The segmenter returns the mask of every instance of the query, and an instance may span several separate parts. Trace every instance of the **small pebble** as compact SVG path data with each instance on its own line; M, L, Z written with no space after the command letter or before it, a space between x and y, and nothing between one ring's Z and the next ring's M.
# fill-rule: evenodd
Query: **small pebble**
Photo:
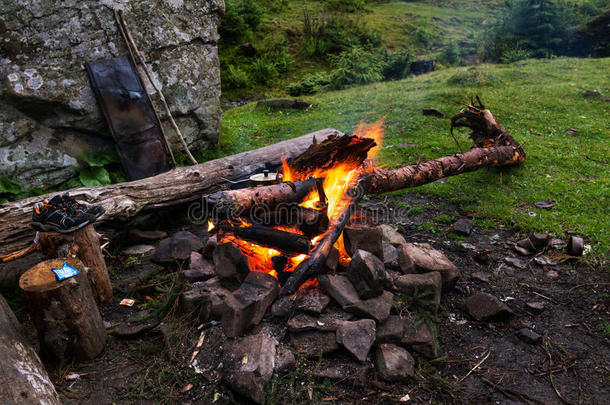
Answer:
M541 342L542 336L532 330L527 328L523 328L523 329L518 330L517 335L520 339L526 343L531 344L537 344Z
M559 275L557 271L551 270L546 273L546 276L551 279L555 279L559 278Z

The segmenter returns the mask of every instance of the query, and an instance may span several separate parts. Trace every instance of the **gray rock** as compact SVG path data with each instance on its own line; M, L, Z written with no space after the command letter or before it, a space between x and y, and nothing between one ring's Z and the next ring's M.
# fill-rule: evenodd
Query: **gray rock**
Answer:
M365 300L360 300L352 304L345 307L345 311L352 313L361 317L373 319L380 323L385 321L389 316L393 303L393 295L390 291L385 291L378 297Z
M412 263L415 270L420 273L437 271L442 275L443 292L447 292L453 288L457 282L460 276L460 272L456 266L441 252L433 248L428 243L408 243L403 245L399 251L399 263L409 261ZM405 271L401 263L401 270L406 273L410 273L414 271ZM409 266L404 267L408 270Z
M359 298L364 299L373 298L379 296L383 291L386 275L384 265L382 261L371 253L358 249L353 255L347 272L347 276L358 293Z
M138 245L133 245L126 248L121 251L121 255L126 256L139 256L146 255L150 254L155 251L155 247L151 245L140 244Z
M465 236L469 236L471 234L473 225L472 220L468 218L461 218L453 224L452 228L453 232L459 235Z
M520 259L513 257L505 257L504 261L514 267L521 269L526 269L527 267L527 262L524 261Z
M204 245L203 254L203 256L207 258L211 258L213 257L213 253L218 243L217 242L217 235L211 235L206 241Z
M87 167L83 155L114 150L114 145L92 92L83 63L125 55L126 49L109 6L122 8L139 48L146 57L155 80L162 90L191 150L201 150L217 142L221 119L219 62L216 44L218 40L217 28L224 9L223 2L218 0L191 0L175 1L145 0L136 2L64 1L59 8L56 2L29 0L7 0L0 3L1 44L0 77L0 126L3 136L0 142L0 176L19 180L24 188L51 188L75 176L75 167ZM161 120L175 150L181 150L176 134L170 127L166 114L162 112ZM154 104L159 107L159 94L146 82Z
M259 108L268 108L276 110L281 110L292 109L303 110L308 108L312 105L309 103L304 101L293 99L272 99L270 100L264 100L258 101L256 107Z
M393 342L395 343L400 342L404 334L405 324L406 319L398 315L390 315L386 321L382 323L377 327L376 334L376 343L382 343Z
M338 274L326 274L318 277L318 281L321 287L343 308L354 303L359 301L358 293L356 291L354 287L346 276Z
M368 319L349 322L342 322L339 326L336 332L336 338L338 343L342 345L361 362L365 362L369 352L375 340L376 334L376 326L375 321Z
M388 242L384 240L382 243L384 260L383 262L386 268L394 268L394 269L398 268L398 251L393 245Z
M389 225L383 224L378 226L382 233L382 240L387 242L396 247L406 243L405 238L397 231Z
M271 316L279 318L284 318L292 314L295 310L296 305L293 298L290 296L282 296L277 299L273 302L271 309Z
M429 326L423 321L411 318L405 321L405 327L402 339L401 340L401 344L406 346L410 349L430 359L435 358L438 356L435 338Z
M323 312L330 302L330 298L325 294L318 288L309 288L307 289L300 289L297 293L297 297L295 300L295 309L311 313L319 314Z
M406 380L409 377L414 375L414 359L406 350L398 346L391 344L382 344L377 347L375 358L375 366L381 378L389 382Z
M425 297L432 298L436 303L440 303L442 284L442 278L439 272L428 272L430 273L418 274L406 274L399 277L395 280L396 288L404 294L411 296L414 296L416 293Z
M143 312L136 313L131 316L132 320L127 320L121 323L114 328L113 333L115 336L126 339L129 339L137 337L141 334L154 328L159 324L159 320L154 317L147 311L141 311Z
M513 313L511 309L492 295L487 293L479 292L468 298L465 303L469 314L475 319L481 321L495 321L504 320L513 315Z
M161 240L167 237L167 233L163 231L157 230L150 230L130 229L127 234L127 239L130 243L137 244L142 244L153 243L157 241Z
M164 265L171 264L177 261L184 261L190 258L191 252L200 250L203 248L203 244L199 238L190 232L185 231L181 231L174 234L168 238L161 241L151 258L153 262Z
M182 293L180 297L180 305L184 313L192 313L201 321L207 320L211 315L217 318L221 317L225 299L231 294L229 290L225 289L221 284L219 279L216 277L203 282L197 282L192 285L190 289Z
M311 330L318 330L318 324L316 323L316 319L308 315L304 314L297 314L288 320L286 324L289 331L292 332L301 332Z
M188 270L182 271L182 275L186 281L193 283L193 282L204 281L212 278L216 275L215 270L213 263L208 260L203 258L201 254L197 252L191 252L190 260L190 264Z
M255 271L250 272L240 287L231 294L226 297L221 319L223 330L227 336L232 337L238 336L252 325L258 325L264 316L266 311L278 295L278 289L277 280L272 276L265 273Z
M239 248L230 243L224 243L217 246L213 253L213 260L216 272L222 283L225 287L231 290L237 289L246 278L250 272L248 261Z
M530 302L526 303L526 308L534 312L542 312L545 308L545 304L542 302Z
M322 354L330 353L338 349L338 344L336 340L335 332L325 331L304 331L306 332L290 333L291 341L296 350L307 358L315 358Z
M445 113L441 110L436 109L432 108L423 108L422 111L422 115L427 116L433 116L439 118L445 118Z
M383 261L382 233L380 229L363 225L351 225L345 227L343 234L345 248L350 257L355 254L356 250L361 249L371 253Z
M270 381L275 367L276 352L275 341L264 334L247 336L232 343L225 349L222 361L224 366L223 369L223 379L232 389L259 404L264 402L265 385Z
M357 386L364 387L367 383L367 375L368 365L360 363L356 361L340 361L343 359L333 359L328 361L324 361L316 368L312 372L313 376L318 379L326 379L344 382L348 381Z
M534 331L528 328L522 328L517 332L517 336L524 342L530 344L537 344L541 342L542 338L542 336Z
M296 365L296 360L294 355L292 351L288 347L284 345L280 345L277 351L275 359L275 372L279 373L283 373L288 372L293 370Z

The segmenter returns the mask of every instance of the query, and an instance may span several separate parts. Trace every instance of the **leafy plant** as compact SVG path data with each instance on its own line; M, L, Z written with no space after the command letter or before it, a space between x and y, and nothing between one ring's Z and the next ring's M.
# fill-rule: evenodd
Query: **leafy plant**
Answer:
M322 73L313 74L307 75L299 82L290 84L287 88L287 92L292 96L296 96L312 94L316 93L320 91L331 83L331 78L328 74Z
M410 64L413 59L413 53L408 49L401 49L403 50L391 51L386 51L383 64L383 78L386 80L395 80L404 78L410 74Z
M252 83L247 73L238 67L231 64L229 64L226 69L223 70L223 74L222 81L223 79L223 84L229 88L245 88L250 87Z
M228 42L236 42L248 35L259 26L264 12L264 8L260 6L257 2L245 0L225 0L225 14L219 27L219 33L223 41Z
M461 52L458 44L456 41L452 41L442 49L439 60L448 65L456 65L460 63L461 59Z
M380 57L372 52L366 50L360 47L354 47L336 56L333 60L333 64L336 68L333 73L331 81L332 86L337 89L341 89L353 85L361 85L381 81L383 77L383 65Z
M364 9L366 2L365 0L326 0L326 9L333 11L340 10L346 12L355 12Z
M0 177L0 203L4 203L8 201L10 197L17 195L22 191L20 184L12 180L5 177Z
M255 80L261 84L265 84L276 77L278 73L276 66L273 60L272 60L266 56L261 56L254 61L252 68L252 74Z
M96 186L100 186L112 184L109 171L104 167L120 161L116 152L105 151L97 153L93 153L86 151L79 157L89 166L84 168L78 169L79 179L82 185L89 187Z

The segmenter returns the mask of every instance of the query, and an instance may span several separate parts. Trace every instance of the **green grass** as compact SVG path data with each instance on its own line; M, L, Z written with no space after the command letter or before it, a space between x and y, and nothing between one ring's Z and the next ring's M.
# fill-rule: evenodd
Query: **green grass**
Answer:
M396 82L387 82L305 97L315 105L308 112L296 111L274 112L256 109L253 103L225 112L218 151L208 153L208 157L230 154L270 144L326 127L332 127L345 132L353 131L360 120L372 122L386 115L386 136L379 163L390 168L456 153L457 149L448 132L450 121L421 115L423 107L440 108L450 115L458 112L473 95L478 94L506 129L519 141L525 144L527 161L518 168L485 169L451 178L445 183L436 182L410 191L442 197L459 204L465 209L474 209L485 216L508 223L513 219L516 227L524 232L549 231L561 236L571 233L583 234L598 253L605 254L610 246L608 153L609 149L610 104L600 99L587 99L582 96L583 91L596 89L606 95L610 94L608 75L610 59L583 59L561 58L552 60L529 60L525 66L507 65L481 65L476 67L449 69ZM551 198L558 203L552 210L535 209L533 203ZM469 145L465 133L458 136L463 146ZM417 143L415 147L405 148L398 146L405 142ZM572 136L564 132L568 128L575 128L579 131Z

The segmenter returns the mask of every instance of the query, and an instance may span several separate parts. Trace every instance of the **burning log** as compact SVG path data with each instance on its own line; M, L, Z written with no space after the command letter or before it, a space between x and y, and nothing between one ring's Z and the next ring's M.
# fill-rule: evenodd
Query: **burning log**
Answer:
M307 236L295 233L278 230L270 227L255 224L250 226L239 227L226 224L221 224L215 229L224 233L230 233L242 239L256 244L262 246L280 251L288 255L292 255L307 254L311 248L310 240ZM211 232L216 231L212 228Z
M270 212L266 211L259 216L256 212L250 217L254 223L269 226L285 225L286 226L296 226L309 238L316 236L323 233L328 229L329 223L329 219L325 211L300 206L295 203L281 206Z
M217 192L205 197L206 203L213 208L215 214L223 217L234 218L241 216L256 215L259 208L266 212L273 210L280 205L290 203L302 201L306 196L316 189L316 183L321 180L312 177L305 180L293 183L291 182L285 182L268 186L253 187L235 190L221 191Z
M342 213L338 220L331 224L328 231L318 243L312 253L295 268L282 287L281 295L290 295L296 292L300 287L304 283L309 279L317 276L322 272L327 259L334 245L342 233L356 207L356 206L363 194L357 191L362 189L367 180L363 178L351 189L345 194L347 207Z
M314 170L324 170L332 168L336 163L344 163L356 166L360 165L366 160L368 151L375 146L375 140L368 138L364 138L353 135L344 135L340 136L330 136L324 141L317 143L315 137L312 145L300 155L287 161L288 166L295 172L305 176L312 175Z

